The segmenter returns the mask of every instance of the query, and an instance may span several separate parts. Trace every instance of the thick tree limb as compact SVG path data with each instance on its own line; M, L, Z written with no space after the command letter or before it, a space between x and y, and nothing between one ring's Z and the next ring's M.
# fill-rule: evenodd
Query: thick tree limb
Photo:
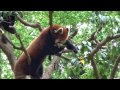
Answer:
M110 75L110 79L114 79L115 74L118 68L118 66L120 62L120 54L117 58L112 70Z
M7 55L8 59L10 62L10 64L12 68L13 69L15 62L15 58L13 58L14 56L12 50L12 48L17 48L15 49L23 50L23 51L26 55L28 58L28 64L30 64L31 60L31 59L24 46L22 42L19 34L17 33L15 28L14 27L15 34L18 40L20 41L21 47L17 47L3 34L1 34L2 39L1 40L1 46L0 44L2 51L3 49L3 52ZM3 42L3 37L4 39L6 43ZM11 47L12 44L13 47Z
M99 79L99 75L97 66L95 60L94 61L93 57L92 55L89 59L91 62L92 67L93 65L93 69L96 79Z
M120 34L114 34L116 35L108 36L107 37L107 38L99 43L95 48L96 49L92 49L94 50L90 53L92 57L93 55L94 57L94 54L98 52L99 49L102 49L100 48L106 44L106 43L111 41L112 39L116 39L120 37Z
M18 40L20 41L21 47L17 47L6 37L4 36L6 35L3 35L4 39L8 40L6 41L8 42L16 49L23 50L23 51L26 55L28 58L28 64L30 64L31 60L29 55L26 50L21 40L20 36L17 32L15 28L13 26L13 28L15 32L15 34ZM42 29L39 23L33 24L28 22L21 18L17 12L15 12L16 16L16 17L20 22L26 26L29 26L35 28L39 28L40 31L42 31Z
M12 45L14 49L22 50L22 47L17 47L6 37L3 33L2 37L4 38L5 42L7 42Z
M15 35L20 42L21 46L22 47L17 47L4 35L2 31L3 31L0 27L0 33L2 33L0 36L1 37L0 40L0 47L7 56L7 57L12 68L12 70L13 70L15 62L15 57L13 53L13 49L12 51L13 48L20 50L21 50L25 53L28 58L28 64L30 64L31 60L31 59L24 46L21 40L20 36L17 32L15 28L13 26L14 32L15 30ZM27 22L20 17L19 14L16 13L16 18L23 24L27 26L29 26L35 28L39 28L40 31L42 31L42 29L39 23L34 24Z
M21 50L23 50L23 51L26 55L28 58L28 64L30 64L31 60L29 55L26 50L21 40L20 36L17 32L15 28L13 28L15 32L15 35L20 42L21 46L22 47L16 47L4 34L2 34L2 38L3 36L6 41L7 42L13 46L13 48Z
M90 60L93 67L94 72L96 79L99 79L99 76L97 67L95 61L93 59L94 55L100 50L98 49L102 49L100 48L106 44L106 43L111 41L112 39L116 39L120 37L120 34L114 34L116 35L108 36L107 37L107 38L99 43L97 45L90 53L88 57L89 61Z
M5 40L5 41L4 43L2 39L4 38L4 33L0 33L0 47L7 57L9 61L9 63L11 66L12 70L13 70L15 62L16 62L15 56L13 52L13 48L12 45Z
M58 63L60 59L60 57L56 56L54 56L52 61L50 65L49 65L47 69L45 69L43 75L42 79L51 79L52 72L53 72L56 65L57 63L58 65L57 61Z
M58 68L58 65L60 61L60 58L59 56L56 56L54 55L50 65L45 69L43 75L42 79L51 79L52 74L54 70L54 69ZM65 59L67 60L71 60L63 56L60 57Z

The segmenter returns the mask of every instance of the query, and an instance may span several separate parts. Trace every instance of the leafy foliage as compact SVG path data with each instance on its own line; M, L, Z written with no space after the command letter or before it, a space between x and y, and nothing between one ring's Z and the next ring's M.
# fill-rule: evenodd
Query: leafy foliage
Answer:
M101 41L105 39L108 35L112 35L120 33L120 12L118 11L55 11L53 14L53 23L62 25L67 26L69 26L71 30L70 34L71 33L77 29L78 29L78 33L77 34L73 39L74 44L78 47L79 51L78 55L71 52L72 53L68 53L62 54L66 57L70 59L71 60L66 60L62 58L59 64L59 68L53 72L52 78L55 79L93 79L95 78L94 74L93 69L90 62L87 58L88 54L95 48L92 41L88 41L88 39L91 35L91 34L97 30L99 26L102 26L102 30L101 31L97 33L97 35L96 39L99 41ZM100 73L100 78L104 79L108 79L110 77L111 71L115 62L115 61L120 53L120 38L116 39L115 39L109 42L105 45L107 47L104 49L100 49L95 55L94 59L96 62L98 67L99 75ZM41 24L42 28L47 27L49 23L48 12L49 11L23 11L23 18L28 21L33 23L38 22ZM25 47L27 47L32 40L38 36L39 32L39 30L22 25L19 21L16 21L15 26L17 28L17 32L19 33L21 37ZM9 78L9 79L13 78L13 74L9 67L7 62L4 60L7 60L3 57L0 57L0 73L1 77L0 78ZM15 35L10 35L11 37L12 42L17 46L20 46L20 44ZM15 56L18 58L22 52L18 50L14 50ZM44 64L47 68L50 62L47 57L46 60L44 63ZM116 74L115 77L115 78L119 78L120 77L119 66ZM80 62L80 58L83 58L85 62L84 65L81 65ZM3 54L2 51L1 54ZM2 74L1 72L2 70Z

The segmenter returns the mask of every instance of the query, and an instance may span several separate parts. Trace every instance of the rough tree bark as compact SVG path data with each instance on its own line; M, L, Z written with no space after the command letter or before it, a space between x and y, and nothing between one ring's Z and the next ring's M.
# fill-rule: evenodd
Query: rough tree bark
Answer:
M60 62L60 57L58 56L53 56L53 58L50 65L45 69L43 75L42 79L51 79L52 73L54 70L56 65L58 65L59 60Z
M6 55L8 59L12 69L12 71L16 60L15 57L14 52L13 54L13 49L23 50L28 57L29 62L30 60L29 55L28 54L24 47L24 46L20 38L20 36L17 32L15 28L16 33L15 34L18 39L19 39L21 46L22 47L17 47L10 41L12 40L10 40L4 35L3 30L4 30L1 25L0 30L0 47L2 50ZM36 22L38 23L33 24L24 20L24 19L20 17L20 16L16 11L16 17L20 22L26 26L29 26L33 28L38 28L40 32L41 30L42 32L42 29L40 25L40 23ZM3 35L5 38L5 40L3 40Z
M116 60L112 70L111 72L110 79L114 79L115 74L118 68L118 66L120 62L120 55L119 55Z
M94 72L96 79L99 79L99 74L97 66L95 60L93 59L95 55L99 50L99 49L103 48L101 47L103 46L107 43L111 41L112 39L116 39L120 37L120 34L114 34L116 35L107 36L106 39L105 39L99 43L97 45L90 53L88 57L89 61L90 60L93 67Z
M8 42L4 43L2 40L2 34L0 32L0 47L2 50L6 55L8 59L12 69L12 71L16 60L15 57L14 53L13 52L13 46L9 43Z

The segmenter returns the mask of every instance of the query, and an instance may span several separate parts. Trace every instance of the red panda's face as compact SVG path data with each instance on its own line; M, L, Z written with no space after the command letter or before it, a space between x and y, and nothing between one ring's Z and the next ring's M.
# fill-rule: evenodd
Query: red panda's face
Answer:
M53 25L53 31L52 35L55 40L55 44L58 46L60 46L64 44L68 38L68 28L62 27L63 26Z

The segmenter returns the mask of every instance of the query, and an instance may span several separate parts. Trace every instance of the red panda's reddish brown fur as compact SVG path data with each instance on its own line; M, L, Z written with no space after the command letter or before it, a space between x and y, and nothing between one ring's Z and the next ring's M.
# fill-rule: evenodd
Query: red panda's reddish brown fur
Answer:
M57 25L53 25L52 29L49 28L51 27L45 28L47 29L42 30L41 34L35 39L31 42L27 49L27 51L29 54L31 58L31 64L29 69L28 66L29 68L27 61L27 57L23 52L22 54L18 59L14 67L14 72L16 80L17 79L23 79L27 76L25 75L30 75L34 78L39 78L43 75L40 73L44 73L39 69L42 68L42 64L44 60L47 55L51 55L59 52L65 48L56 47L55 44L56 44L55 41L58 40L58 43L62 43L66 41L68 38L68 29L64 27ZM58 31L56 34L55 32L58 30ZM62 28L60 31L59 28ZM30 68L30 73L29 71Z

